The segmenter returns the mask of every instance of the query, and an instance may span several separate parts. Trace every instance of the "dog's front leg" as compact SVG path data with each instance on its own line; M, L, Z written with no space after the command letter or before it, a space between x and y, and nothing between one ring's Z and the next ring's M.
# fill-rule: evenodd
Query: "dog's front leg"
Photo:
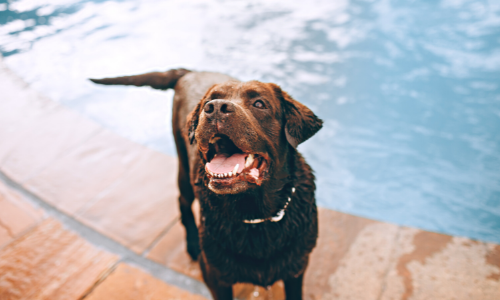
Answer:
M219 280L218 271L207 263L203 251L200 257L200 266L205 283L209 288L211 293L214 300L233 300L233 294L232 285L225 285Z
M192 204L195 199L194 191L189 178L189 166L185 149L181 143L177 143L178 149L179 166L178 171L178 184L180 193L179 198L179 206L181 214L181 221L185 228L186 232L187 251L193 260L197 260L200 252L198 228L197 227L192 209Z
M302 293L303 277L304 273L295 278L292 278L284 281L286 300L301 300L302 298Z

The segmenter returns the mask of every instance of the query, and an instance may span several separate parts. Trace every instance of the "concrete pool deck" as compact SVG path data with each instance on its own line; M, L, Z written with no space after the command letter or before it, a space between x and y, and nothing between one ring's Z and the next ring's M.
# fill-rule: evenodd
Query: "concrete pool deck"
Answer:
M0 61L0 299L211 299L203 284L197 263L190 260L185 250L184 233L179 220L176 179L176 159L125 139L78 114L38 94ZM500 300L500 245L476 241L462 237L454 237L367 219L320 208L320 237L306 274L305 285L305 299L401 300L454 299ZM269 289L239 283L235 288L236 299L284 299L282 283L278 282Z

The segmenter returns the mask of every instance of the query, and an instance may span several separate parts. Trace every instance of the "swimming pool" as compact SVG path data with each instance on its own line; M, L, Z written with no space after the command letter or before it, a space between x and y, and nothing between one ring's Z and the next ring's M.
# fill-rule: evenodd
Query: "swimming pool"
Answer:
M500 1L455 0L437 1L310 1L306 3L286 1L179 1L128 1L20 0L10 2L0 1L0 50L7 65L42 93L76 110L124 136L165 153L175 155L169 121L172 92L155 91L145 88L103 87L90 84L85 78L121 75L180 67L224 72L244 80L255 79L276 82L315 111L325 122L325 128L300 148L316 172L318 187L317 199L320 205L348 213L429 230L500 243Z

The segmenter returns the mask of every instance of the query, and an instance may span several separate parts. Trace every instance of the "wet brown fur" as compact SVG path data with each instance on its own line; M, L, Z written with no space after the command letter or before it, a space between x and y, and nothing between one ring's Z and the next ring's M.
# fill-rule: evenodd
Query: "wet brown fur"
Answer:
M302 281L310 254L316 243L318 232L317 210L314 196L315 188L313 172L295 147L316 133L322 127L322 121L301 103L293 99L277 85L255 81L241 82L224 74L207 72L190 72L184 69L91 81L101 84L147 85L160 89L175 88L172 124L179 160L178 182L180 191L179 202L182 222L186 229L188 254L194 259L199 259L205 281L215 299L232 299L232 285L237 282L247 282L267 287L278 280L284 280L286 299L302 299ZM209 140L216 134L226 134L242 151L264 155L270 166L258 180L245 179L231 187L217 186L208 189L210 181L204 169ZM247 225L243 220L274 216L285 204L290 195L292 199L281 221ZM191 206L195 198L199 198L201 210L200 229L196 226ZM219 105L219 113L211 115L205 112L204 108L210 100ZM266 107L260 110L252 106L256 99L263 101ZM230 113L223 114L220 105L229 105ZM297 191L292 195L292 187Z

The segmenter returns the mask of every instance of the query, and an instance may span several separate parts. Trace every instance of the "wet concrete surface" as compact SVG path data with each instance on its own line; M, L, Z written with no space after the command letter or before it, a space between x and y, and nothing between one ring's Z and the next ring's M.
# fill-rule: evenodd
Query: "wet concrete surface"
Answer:
M0 252L0 280L2 284L0 288L0 299L80 299L114 264L117 260L116 256L99 250L77 235L63 229L60 223L52 219L48 219L28 233L12 242Z
M40 95L0 63L0 175L0 299L128 299L201 299L209 295L201 280L198 264L190 260L185 250L184 231L178 220L176 177L176 159L125 139L70 110ZM442 299L500 299L500 246L492 243L479 242L466 238L449 236L367 219L320 208L320 237L305 277L305 299L407 300ZM282 282L278 282L268 289L239 283L234 289L237 299L284 299Z

